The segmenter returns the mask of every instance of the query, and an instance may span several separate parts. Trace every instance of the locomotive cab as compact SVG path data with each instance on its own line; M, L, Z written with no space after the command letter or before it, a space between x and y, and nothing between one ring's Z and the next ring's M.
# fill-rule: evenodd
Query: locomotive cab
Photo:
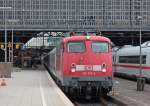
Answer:
M106 94L111 90L112 86L112 69L111 50L110 41L104 37L96 36L73 36L68 39L65 39L64 42L63 63L63 71L64 75L63 80L63 85L65 85L67 89L67 92L78 91L74 93L76 94L83 95L89 98L89 96L98 96L101 94ZM68 90L69 87L70 90Z
M53 75L56 82L63 90L64 92L68 94L72 97L86 97L88 100L92 97L98 97L103 94L107 94L112 88L112 57L111 50L110 41L107 37L93 35L89 36L84 36L83 34L79 36L72 32L72 36L63 38L60 44L56 46L53 50L46 55L44 59L44 63L48 69L51 74Z

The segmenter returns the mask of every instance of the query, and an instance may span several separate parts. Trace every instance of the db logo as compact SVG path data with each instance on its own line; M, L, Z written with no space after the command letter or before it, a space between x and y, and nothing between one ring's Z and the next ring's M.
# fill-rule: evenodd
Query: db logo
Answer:
M85 70L92 70L92 66L85 66Z

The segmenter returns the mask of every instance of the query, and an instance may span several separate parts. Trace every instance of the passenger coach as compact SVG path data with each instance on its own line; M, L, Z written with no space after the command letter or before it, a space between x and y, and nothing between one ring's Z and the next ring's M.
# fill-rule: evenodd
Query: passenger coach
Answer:
M55 76L56 81L62 88L66 93L71 94L75 96L80 96L78 97L84 96L88 99L92 97L96 97L102 94L107 94L112 88L112 75L113 77L112 70L112 64L111 43L109 39L105 37L101 36L91 35L90 36L80 35L80 36L74 33L72 33L70 37L66 37L62 39L61 43L44 57L44 62L45 66L49 69L50 73Z
M113 69L115 73L119 76L126 77L134 78L135 80L139 75L140 77L140 68L142 69L142 77L146 78L149 83L150 81L150 41L148 41L144 43L141 46L141 51L142 49L141 55L142 59L141 64L142 62L142 66L140 67L140 47L138 46L130 46L121 48L117 50L115 51L117 52L113 52Z

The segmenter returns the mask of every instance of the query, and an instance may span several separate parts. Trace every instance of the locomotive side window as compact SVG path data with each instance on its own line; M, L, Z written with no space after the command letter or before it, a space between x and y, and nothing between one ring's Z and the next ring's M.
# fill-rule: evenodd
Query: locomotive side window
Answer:
M95 52L108 52L108 43L104 42L92 42L92 50Z
M140 56L119 56L119 63L125 63L136 64L140 64ZM143 55L142 58L142 64L146 64L146 55Z
M85 43L83 42L69 42L68 45L68 52L73 53L75 53L80 52L78 53L83 52L85 51Z

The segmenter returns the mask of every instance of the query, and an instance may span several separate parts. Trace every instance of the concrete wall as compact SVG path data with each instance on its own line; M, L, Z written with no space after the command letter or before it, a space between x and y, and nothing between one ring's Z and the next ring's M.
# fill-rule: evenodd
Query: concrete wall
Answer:
M11 72L13 68L12 69L12 64L13 63L9 62L4 63L6 62L0 62L0 78L4 77L5 78L11 78Z

